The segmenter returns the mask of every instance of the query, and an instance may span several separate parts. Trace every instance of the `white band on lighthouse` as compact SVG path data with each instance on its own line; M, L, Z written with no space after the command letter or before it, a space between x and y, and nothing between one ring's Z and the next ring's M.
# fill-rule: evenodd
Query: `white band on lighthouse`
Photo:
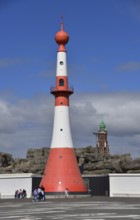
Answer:
M56 72L56 76L67 76L67 69L66 56L66 52L58 52L57 55L57 65Z
M55 108L54 119L53 134L52 139L51 148L73 148L73 144L72 141L70 125L69 114L69 107L67 106L56 106Z

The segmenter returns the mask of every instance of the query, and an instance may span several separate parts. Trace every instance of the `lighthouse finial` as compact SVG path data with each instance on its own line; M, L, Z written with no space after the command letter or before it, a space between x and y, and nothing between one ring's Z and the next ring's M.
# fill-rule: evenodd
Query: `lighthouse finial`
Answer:
M61 16L60 19L61 19L60 23L61 27L61 31L64 30L64 26L63 19L65 17Z

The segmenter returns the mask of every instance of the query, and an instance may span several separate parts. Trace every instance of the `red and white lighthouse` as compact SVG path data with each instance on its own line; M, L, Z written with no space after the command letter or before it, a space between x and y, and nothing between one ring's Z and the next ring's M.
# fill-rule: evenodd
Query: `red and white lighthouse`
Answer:
M58 194L64 192L67 187L69 192L79 194L87 193L87 188L84 182L79 169L73 147L70 124L69 115L69 97L73 92L73 88L69 88L68 81L67 70L66 53L65 44L67 44L69 40L69 36L64 30L63 23L61 23L61 27L60 31L56 33L55 38L56 43L57 42L58 46L57 57L56 80L56 86L51 89L51 94L53 94L55 98L54 122L53 128L53 132L51 146L49 155L43 176L40 185L43 185L46 193L54 194Z

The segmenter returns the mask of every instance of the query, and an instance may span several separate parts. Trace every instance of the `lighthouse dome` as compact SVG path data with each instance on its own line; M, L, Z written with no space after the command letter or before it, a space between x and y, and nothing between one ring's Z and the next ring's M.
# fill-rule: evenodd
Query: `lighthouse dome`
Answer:
M56 33L55 38L55 42L56 40L57 44L61 45L62 43L64 45L68 43L69 39L69 35L63 30L60 30L60 31Z
M100 130L106 130L106 126L104 122L102 121L99 126L100 128Z

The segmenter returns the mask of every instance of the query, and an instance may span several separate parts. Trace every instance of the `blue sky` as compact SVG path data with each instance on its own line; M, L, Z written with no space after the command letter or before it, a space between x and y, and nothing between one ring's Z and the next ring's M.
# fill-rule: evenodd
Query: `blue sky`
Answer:
M55 33L60 30L60 16L64 15L64 27L70 36L70 40L66 47L67 49L67 56L69 84L74 86L75 92L71 99L71 124L73 136L74 146L82 147L88 145L96 145L95 141L91 131L97 131L100 121L104 120L108 129L110 150L112 153L126 153L130 152L133 156L140 156L140 132L139 128L140 120L139 114L140 106L139 96L140 92L140 1L138 0L28 0L0 0L0 75L0 151L11 153L16 156L25 156L27 149L50 146L53 121L53 111L54 99L50 94L50 86L55 84L56 59L57 45L54 40Z

